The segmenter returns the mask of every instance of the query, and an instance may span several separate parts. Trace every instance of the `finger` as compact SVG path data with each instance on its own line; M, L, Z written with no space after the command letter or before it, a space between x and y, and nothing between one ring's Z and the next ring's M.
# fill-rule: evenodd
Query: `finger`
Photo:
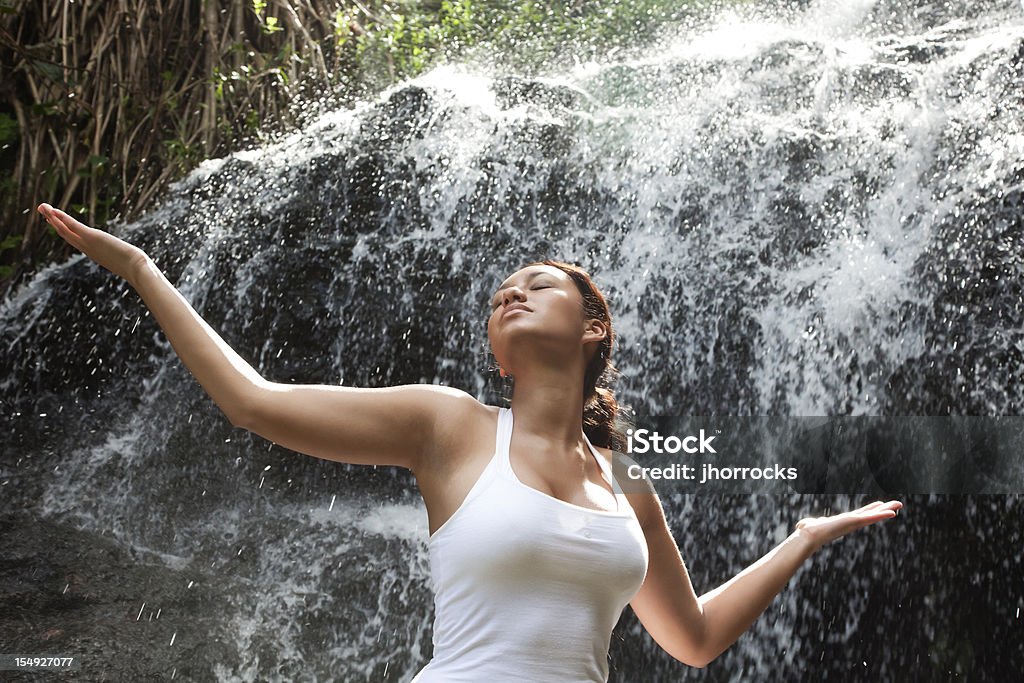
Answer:
M51 205L47 203L41 203L40 206L40 211L43 215L49 219L56 215L57 209Z
M64 222L67 227L73 231L86 231L90 229L89 226L82 223L69 214L59 209L53 209L53 212Z
M887 518L895 515L895 511L875 505L849 511L847 514L851 517L861 520L869 518Z
M859 529L893 518L894 514L866 514L853 520L853 527L849 530L851 531ZM848 531L843 533L850 533Z
M869 524L875 522L894 518L897 516L895 511L891 510L883 510L880 511L864 513L861 519Z
M66 229L61 222L52 218L47 218L47 222L62 239L70 242L73 236Z
M59 217L58 217L51 211L45 214L46 221L56 229L65 228L66 227Z
M59 221L65 228L69 230L71 229L70 218L67 214L60 210L50 206L49 214L49 218L54 221ZM71 232L75 232L72 229Z
M48 219L51 224L55 226L59 226L67 234L80 238L78 234L71 230L65 217L58 215L55 211L50 214Z
M77 248L82 244L81 237L70 230L67 227L58 217L51 215L46 221L52 226L53 226L57 234Z
M42 215L47 222L54 224L55 215L53 207L45 203L41 203L37 208L38 212Z

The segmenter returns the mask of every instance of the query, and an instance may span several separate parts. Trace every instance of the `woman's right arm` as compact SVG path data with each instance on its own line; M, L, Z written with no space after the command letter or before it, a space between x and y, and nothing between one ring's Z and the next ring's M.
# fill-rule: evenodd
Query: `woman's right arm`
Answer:
M424 384L379 388L356 388L320 385L287 385L267 381L211 328L142 250L106 232L86 226L65 213L43 204L39 209L61 237L108 270L125 278L141 296L181 360L234 426L242 427L289 449L317 457L356 464L397 465L413 469L420 465L444 436L477 401L468 394L452 388Z

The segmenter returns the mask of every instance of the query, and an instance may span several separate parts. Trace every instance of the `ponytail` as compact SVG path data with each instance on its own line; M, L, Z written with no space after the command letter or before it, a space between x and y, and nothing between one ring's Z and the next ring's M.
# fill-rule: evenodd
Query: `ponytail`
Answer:
M583 416L583 430L592 444L621 452L626 451L626 438L618 425L619 419L619 406L611 390L601 387L596 387L593 399L585 406Z

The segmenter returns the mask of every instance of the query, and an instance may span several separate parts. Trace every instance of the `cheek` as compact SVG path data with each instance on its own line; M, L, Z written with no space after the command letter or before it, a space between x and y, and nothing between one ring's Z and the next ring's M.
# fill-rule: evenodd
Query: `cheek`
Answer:
M553 310L559 321L566 325L575 327L580 325L583 321L582 311L579 302L573 300L566 297L565 299L559 300Z

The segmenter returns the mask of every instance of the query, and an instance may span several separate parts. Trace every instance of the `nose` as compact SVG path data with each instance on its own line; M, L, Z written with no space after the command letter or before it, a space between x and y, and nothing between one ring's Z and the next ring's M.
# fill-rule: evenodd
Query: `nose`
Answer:
M520 302L525 301L525 293L517 286L512 286L505 290L502 299L502 304L508 306L511 302L516 301Z

